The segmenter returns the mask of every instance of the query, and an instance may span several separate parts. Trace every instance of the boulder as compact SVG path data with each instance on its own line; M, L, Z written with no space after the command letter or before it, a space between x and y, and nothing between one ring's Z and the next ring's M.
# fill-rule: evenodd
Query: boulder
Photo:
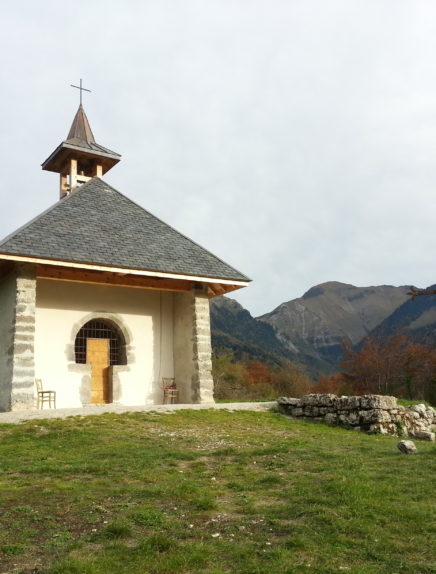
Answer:
M407 440L401 440L397 445L397 446L401 453L406 454L416 454L418 451L413 441Z

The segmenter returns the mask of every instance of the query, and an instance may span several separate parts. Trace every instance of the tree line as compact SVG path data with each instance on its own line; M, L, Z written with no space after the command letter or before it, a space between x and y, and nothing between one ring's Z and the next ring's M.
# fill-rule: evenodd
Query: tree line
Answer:
M378 394L391 395L411 400L424 400L436 405L436 348L430 345L416 343L403 334L388 337L374 336L367 338L359 349L354 349L348 341L343 344L344 359L341 364L341 372L327 377L321 377L315 387L316 392L332 392L336 394Z
M424 400L436 406L436 348L428 345L417 343L401 334L389 337L368 337L359 349L355 349L348 341L343 344L343 360L340 366L340 372L327 376L321 376L315 383L300 365L287 361L280 364L269 364L256 360L242 361L236 359L231 352L213 358L213 374L215 382L215 398L220 399L250 400L263 399L274 399L280 396L298 397L311 392L332 393L339 395L351 395L374 394L392 395L410 400Z

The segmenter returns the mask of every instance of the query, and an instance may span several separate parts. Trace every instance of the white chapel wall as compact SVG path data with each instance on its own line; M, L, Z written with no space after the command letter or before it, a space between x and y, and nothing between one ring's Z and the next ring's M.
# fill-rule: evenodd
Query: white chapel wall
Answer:
M170 293L124 287L86 284L48 280L38 280L37 287L35 332L35 377L42 378L45 389L57 391L57 404L59 408L80 407L88 401L90 382L90 366L75 364L74 342L77 332L88 320L100 317L114 321L123 333L127 343L127 365L113 367L114 375L114 402L126 405L145 404L157 404L162 403L161 376L174 376L173 365L173 297Z

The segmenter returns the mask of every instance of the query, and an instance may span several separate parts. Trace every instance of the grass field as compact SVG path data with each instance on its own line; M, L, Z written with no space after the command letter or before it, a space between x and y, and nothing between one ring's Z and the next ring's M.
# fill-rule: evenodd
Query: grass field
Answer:
M176 573L237 574L346 573L355 574L436 573L435 502L436 450L434 443L418 442L419 455L400 455L395 437L371 436L313 423L298 422L274 413L212 411L182 411L171 414L142 413L30 422L20 425L0 425L0 572L35 574L159 574Z

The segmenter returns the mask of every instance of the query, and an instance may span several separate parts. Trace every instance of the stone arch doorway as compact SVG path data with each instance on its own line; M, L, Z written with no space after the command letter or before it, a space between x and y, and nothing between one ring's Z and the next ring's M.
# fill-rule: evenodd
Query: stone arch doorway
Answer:
M91 386L90 400L91 404L111 403L113 399L112 384L112 366L126 364L126 344L123 335L115 323L107 319L98 318L91 320L84 324L78 332L75 339L75 354L76 364L91 364Z

